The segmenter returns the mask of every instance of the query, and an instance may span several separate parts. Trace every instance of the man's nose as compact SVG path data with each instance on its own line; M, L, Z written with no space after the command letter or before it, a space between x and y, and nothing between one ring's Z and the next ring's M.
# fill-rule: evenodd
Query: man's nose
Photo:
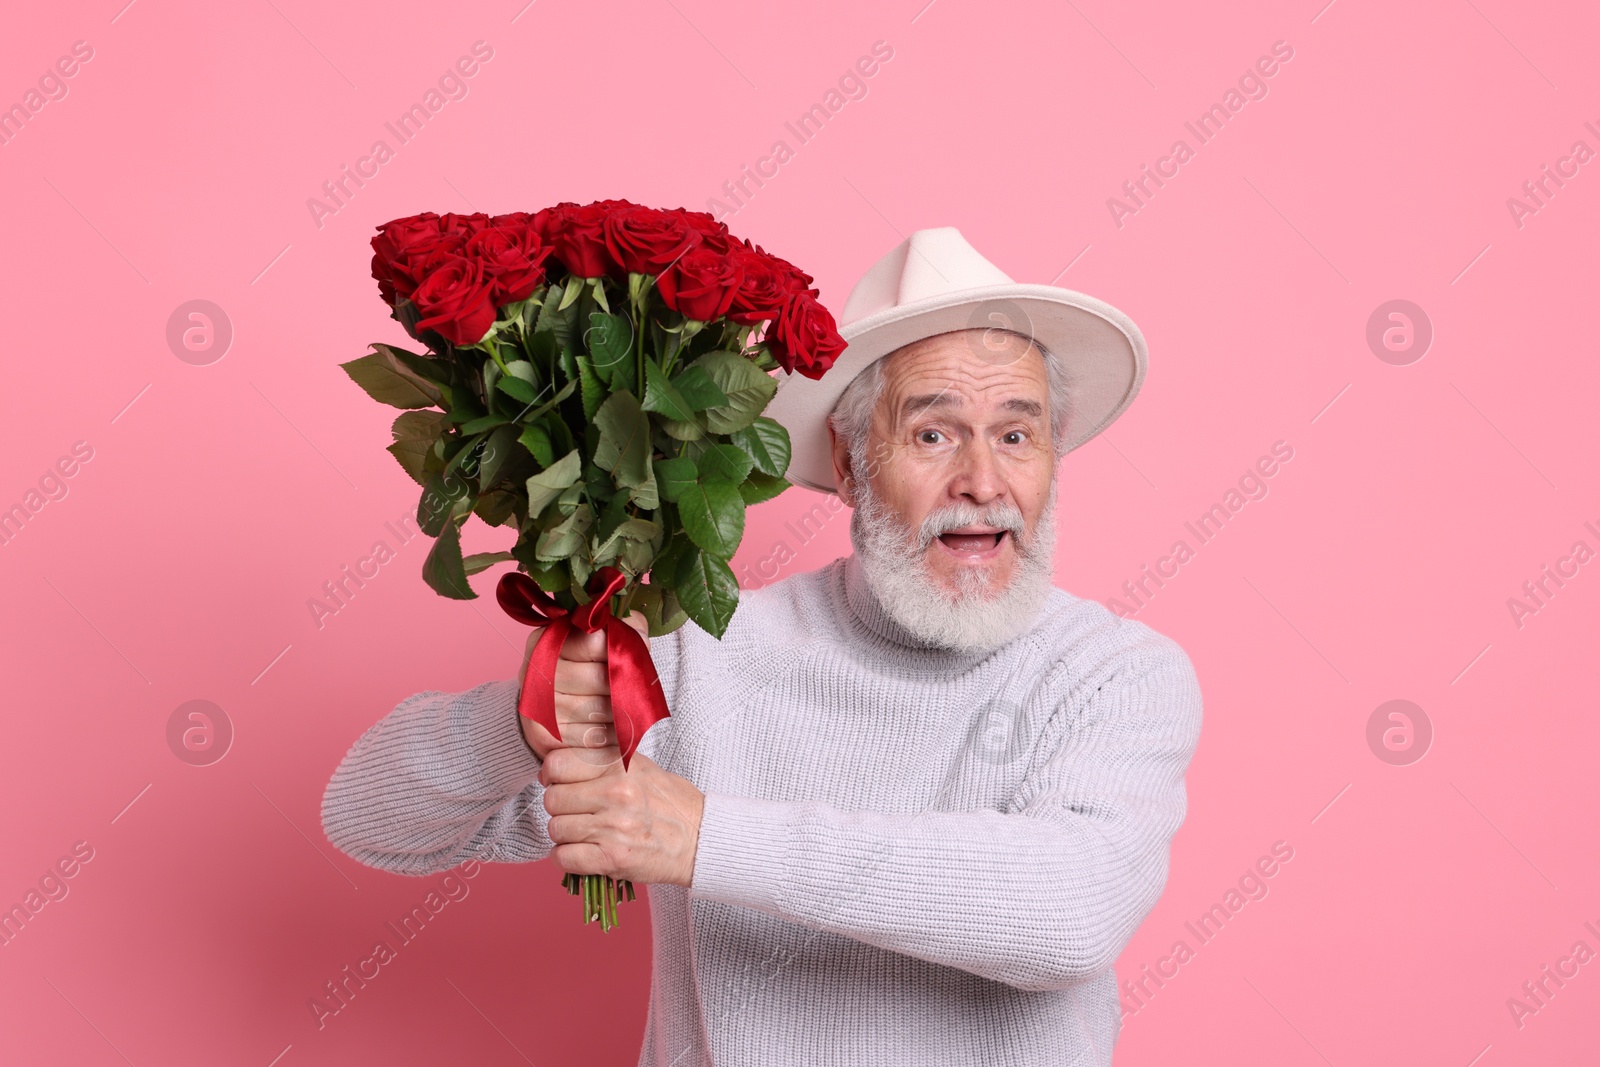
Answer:
M956 470L949 487L950 492L953 496L965 498L980 506L984 505L1004 495L1006 488L992 449L986 441L974 439L963 444L959 450L956 459Z

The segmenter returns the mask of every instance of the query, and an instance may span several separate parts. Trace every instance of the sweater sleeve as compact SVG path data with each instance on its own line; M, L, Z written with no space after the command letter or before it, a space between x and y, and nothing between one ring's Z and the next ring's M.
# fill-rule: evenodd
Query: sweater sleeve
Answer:
M1064 702L1051 717L1060 723L1062 742L1027 776L1015 811L988 810L899 814L845 811L820 802L788 802L707 793L690 893L701 898L750 907L780 918L1029 990L1060 989L1109 969L1165 887L1171 840L1186 812L1184 773L1197 744L1201 717L1200 691L1191 663L1177 643L1155 634L1123 653L1125 659L1086 701Z
M347 752L325 789L321 810L324 832L335 846L363 864L401 874L422 876L446 870L468 859L523 863L545 858L552 850L538 775L542 763L523 739L517 713L518 679L491 681L459 694L425 691L407 698L363 734Z

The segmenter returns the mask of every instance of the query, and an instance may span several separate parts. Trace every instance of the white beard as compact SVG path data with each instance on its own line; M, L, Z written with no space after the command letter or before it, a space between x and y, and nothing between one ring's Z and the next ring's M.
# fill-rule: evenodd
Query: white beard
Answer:
M1011 504L993 504L985 508L959 502L931 513L915 531L898 521L864 483L860 486L851 524L852 543L868 584L888 616L926 646L964 652L992 651L1032 626L1052 589L1055 536L1053 521L1056 491L1054 483L1032 536L1026 536L1022 514ZM1010 583L993 590L990 575L974 568L958 571L958 591L950 594L929 573L925 560L934 540L943 532L979 524L1010 530L1016 553Z

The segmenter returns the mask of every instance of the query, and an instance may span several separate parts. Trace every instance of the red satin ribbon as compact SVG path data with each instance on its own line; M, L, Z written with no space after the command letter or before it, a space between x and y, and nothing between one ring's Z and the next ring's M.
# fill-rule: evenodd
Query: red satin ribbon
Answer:
M526 624L545 628L530 657L521 688L518 713L544 726L558 740L562 735L556 718L554 691L556 665L567 634L574 628L586 634L605 629L613 717L624 770L648 727L670 715L647 644L636 630L611 614L610 600L626 583L628 578L614 567L603 567L594 574L587 587L590 602L570 612L547 594L527 575L517 570L503 574L496 588L497 601L510 616Z

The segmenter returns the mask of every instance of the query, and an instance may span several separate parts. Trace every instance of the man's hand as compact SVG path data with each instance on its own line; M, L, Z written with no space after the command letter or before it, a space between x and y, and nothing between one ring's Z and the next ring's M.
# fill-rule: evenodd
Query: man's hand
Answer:
M689 780L666 770L636 751L625 774L620 761L598 766L588 758L590 750L565 747L553 750L541 768L539 779L544 785L544 806L551 816L548 827L556 863L566 873L597 874L649 884L672 884L688 887L692 881L704 796Z
M540 774L556 863L568 873L602 874L643 883L691 885L704 795L688 780L666 771L637 751L624 773L611 708L605 634L568 634L558 660L554 682L556 718L562 735L559 740L526 716L519 721L526 741L543 762ZM522 666L523 677L541 629L529 634ZM643 636L648 632L644 617L636 611L625 620Z
M588 635L573 629L566 638L557 663L554 684L556 718L562 735L558 740L544 727L525 717L519 717L522 731L528 745L541 760L547 759L552 751L564 745L580 749L588 762L598 767L621 763L611 709L604 630ZM543 630L537 627L528 635L519 678L525 679L528 661ZM648 626L642 614L635 612L625 621L644 637ZM535 678L533 684L550 684L549 680Z

